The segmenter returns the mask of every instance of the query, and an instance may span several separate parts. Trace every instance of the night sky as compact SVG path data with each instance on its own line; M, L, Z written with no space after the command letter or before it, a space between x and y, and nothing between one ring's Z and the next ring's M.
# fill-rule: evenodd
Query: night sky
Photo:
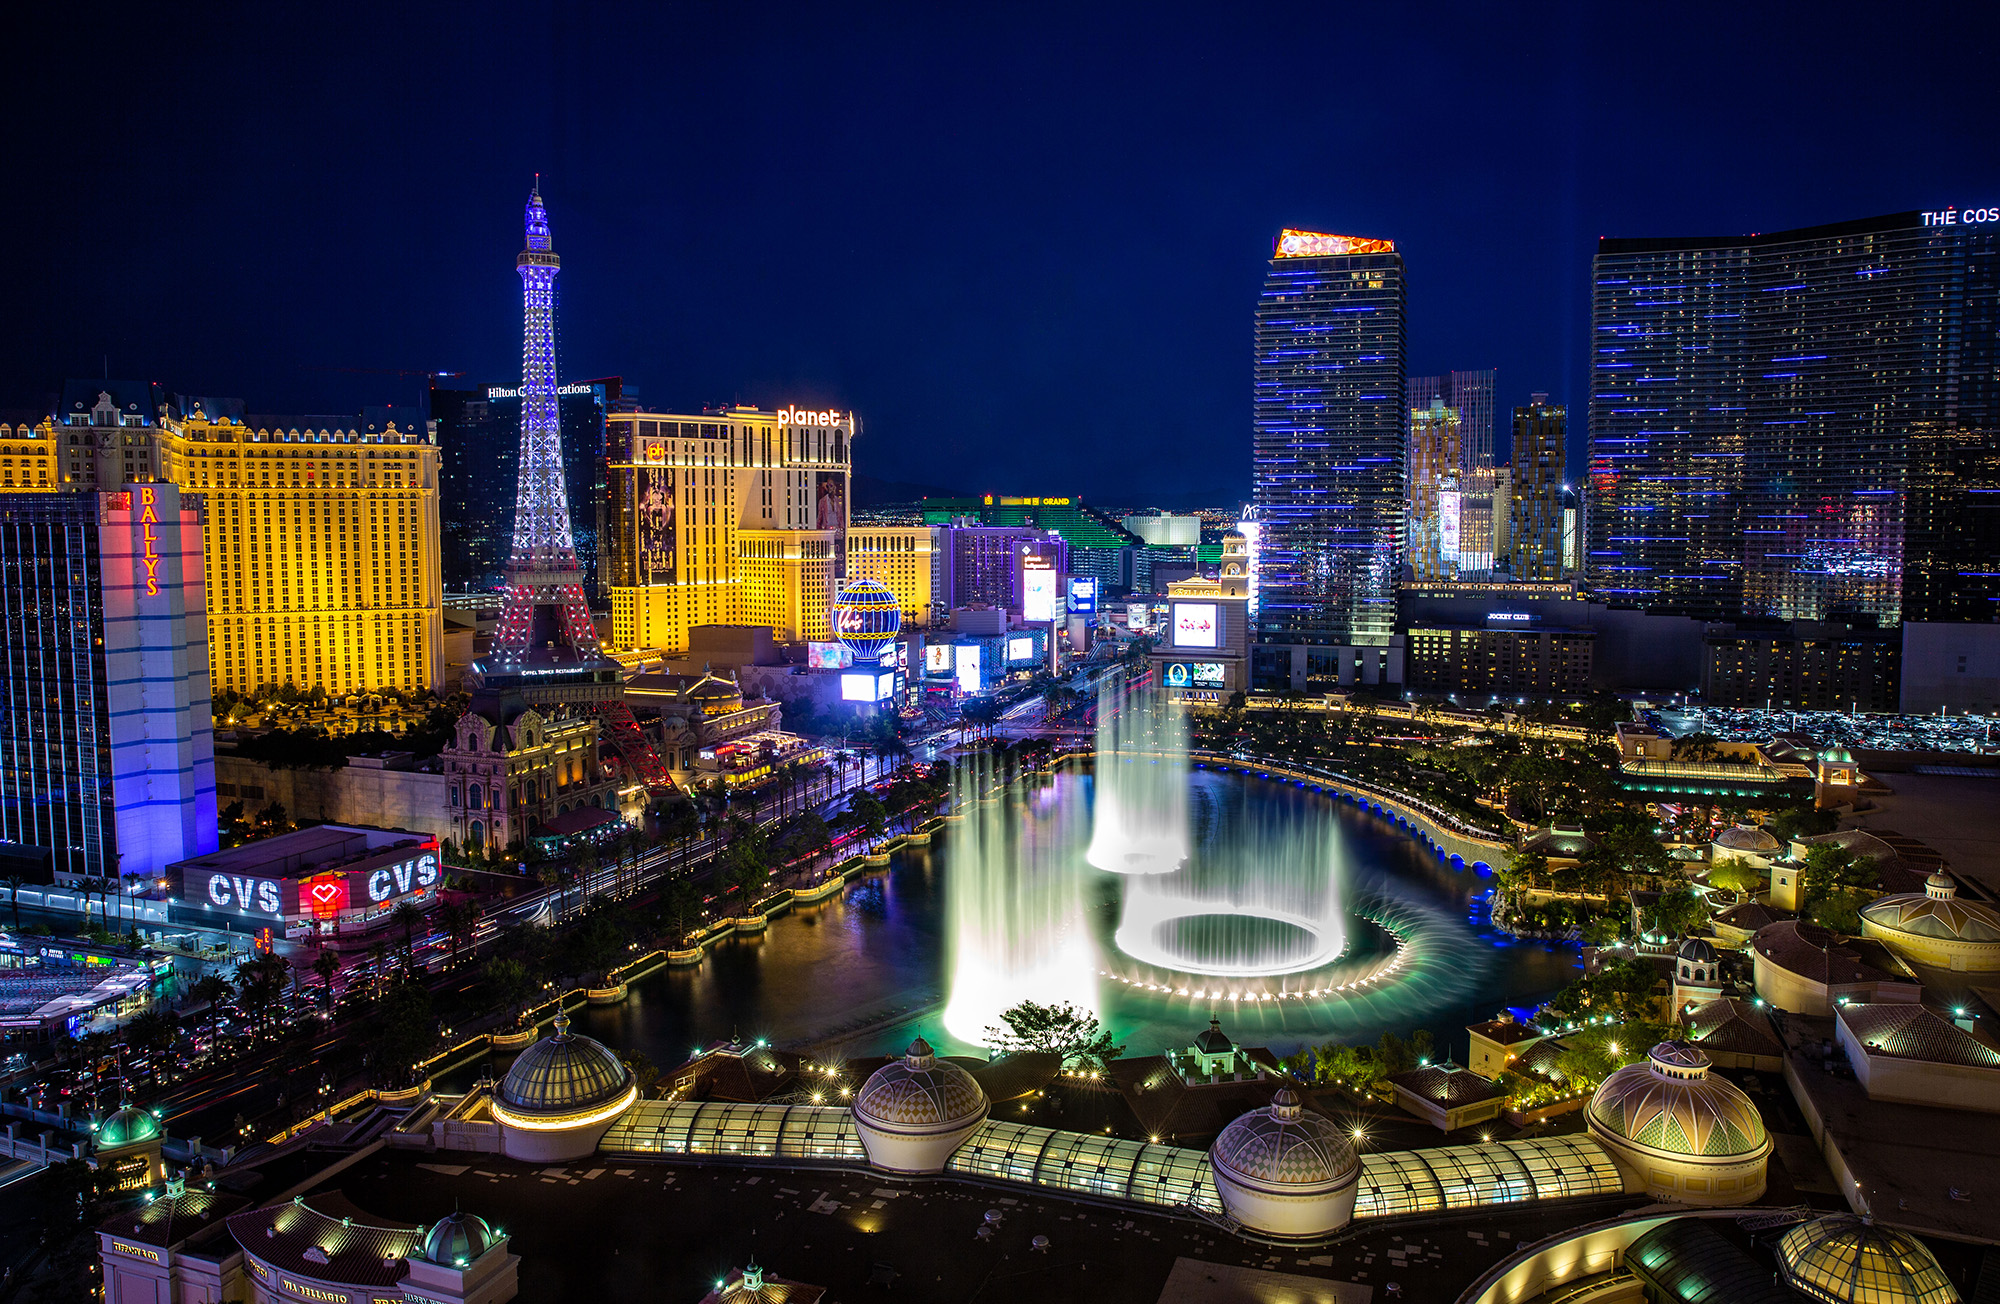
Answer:
M864 420L859 472L971 491L1075 493L1117 505L1224 503L1249 493L1251 315L1275 232L1285 226L1396 239L1409 267L1411 373L1497 366L1503 409L1542 389L1571 404L1573 455L1582 436L1589 258L1597 235L1726 234L2000 200L1995 5L1271 6L513 6L88 8L14 5L0 22L7 274L0 289L0 412L42 406L69 375L150 379L182 392L243 396L255 413L350 413L367 403L416 401L429 370L519 381L521 207L539 170L563 266L559 328L564 379L621 374L647 406L682 410L731 401L855 408Z

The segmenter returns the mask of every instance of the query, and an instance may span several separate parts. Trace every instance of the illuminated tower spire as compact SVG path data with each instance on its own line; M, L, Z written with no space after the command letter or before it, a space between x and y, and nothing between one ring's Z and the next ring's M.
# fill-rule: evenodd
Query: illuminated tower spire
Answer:
M554 340L554 289L561 262L553 247L538 177L525 212L526 246L515 261L523 285L524 329L517 506L502 617L495 634L488 672L524 669L528 663L594 665L602 661L582 588L583 573L575 553L561 453Z

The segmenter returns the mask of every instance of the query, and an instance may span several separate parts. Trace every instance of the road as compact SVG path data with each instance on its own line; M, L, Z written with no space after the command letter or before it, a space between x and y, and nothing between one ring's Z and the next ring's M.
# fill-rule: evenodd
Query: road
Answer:
M328 1021L308 1042L261 1045L247 1057L201 1071L162 1093L156 1102L176 1135L199 1135L212 1145L232 1142L236 1115L261 1122L253 1134L263 1136L276 1129L262 1118L277 1106L280 1090L295 1108L302 1092L313 1098L308 1114L359 1089L360 1081L328 1082L323 1068L352 1037L352 1025ZM479 953L490 950L507 927L536 920L559 921L576 917L598 894L621 889L636 893L703 865L729 844L727 836L711 833L683 847L654 846L641 853L636 866L608 866L564 887L542 888L511 899L480 917L470 950L461 946L459 967L432 985L434 995L465 996L480 982ZM837 767L827 796L814 802L787 804L782 817L791 818L807 809L829 816L858 788L881 779L886 759L871 757L875 766ZM414 945L416 963L435 979L451 951L448 937L434 930ZM758 822L768 827L781 818L775 807L758 813ZM314 955L312 948L293 946L287 956L296 962ZM313 988L318 984L301 973L301 981Z

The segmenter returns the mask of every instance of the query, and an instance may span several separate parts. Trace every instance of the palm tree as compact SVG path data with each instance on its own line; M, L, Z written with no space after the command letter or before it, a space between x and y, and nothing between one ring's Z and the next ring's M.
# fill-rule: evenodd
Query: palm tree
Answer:
M20 891L26 885L26 881L19 873L10 873L5 878L5 883L9 890L10 900L12 907L14 927L18 932L20 927L19 912L20 907L19 900Z
M313 963L313 971L322 980L327 1008L332 1010L334 1002L333 980L341 968L339 956L331 950L323 950Z
M456 968L461 944L469 944L479 918L479 912L472 903L465 901L451 901L440 905L438 912L438 922L448 936L450 947L448 963L452 968Z
M403 962L406 975L413 972L414 930L423 917L423 912L410 901L406 900L397 905L392 912L392 922L400 925L403 932Z

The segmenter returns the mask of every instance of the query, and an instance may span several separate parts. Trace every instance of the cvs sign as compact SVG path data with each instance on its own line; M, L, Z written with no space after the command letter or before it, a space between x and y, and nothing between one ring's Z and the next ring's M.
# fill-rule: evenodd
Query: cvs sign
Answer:
M274 880L234 876L218 873L211 877L207 886L208 899L215 905L275 916L280 913L282 902L280 884Z
M378 903L436 884L439 876L439 863L436 853L426 852L413 858L373 870L367 877L367 894L370 901Z

